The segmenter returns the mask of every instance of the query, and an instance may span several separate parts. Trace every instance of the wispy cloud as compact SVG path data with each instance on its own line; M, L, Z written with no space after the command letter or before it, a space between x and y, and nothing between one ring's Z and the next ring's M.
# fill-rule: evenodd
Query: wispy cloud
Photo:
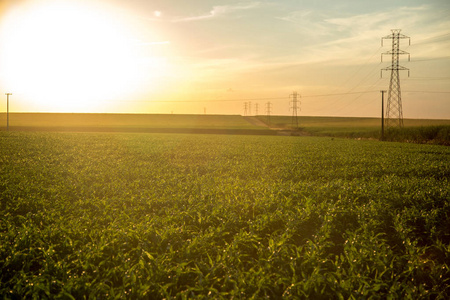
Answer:
M251 3L231 5L228 5L214 6L208 13L201 15L196 16L179 18L174 20L174 22L183 22L198 21L210 19L215 18L222 16L231 14L237 11L252 9L259 6L261 4L258 2L251 2Z
M430 32L430 29L439 32L439 28L447 27L450 23L447 19L436 17L435 10L431 5L421 5L414 7L398 7L392 10L357 14L340 14L343 16L329 15L312 11L294 11L279 19L290 22L303 38L308 41L308 46L301 47L302 52L306 54L301 57L303 61L317 62L324 61L336 63L342 62L346 64L354 62L358 63L364 60L380 46L381 37L391 34L389 29L403 29L402 33L412 37L412 41L420 39L423 32Z
M401 7L392 11L383 11L363 14L359 14L346 17L336 18L327 18L323 20L337 31L349 35L360 35L379 30L386 30L386 28L391 28L392 26L409 27L422 21L427 17L427 12L429 8L425 5L415 7Z
M137 44L141 46L158 45L166 45L170 44L170 41L157 41L153 42L140 42Z

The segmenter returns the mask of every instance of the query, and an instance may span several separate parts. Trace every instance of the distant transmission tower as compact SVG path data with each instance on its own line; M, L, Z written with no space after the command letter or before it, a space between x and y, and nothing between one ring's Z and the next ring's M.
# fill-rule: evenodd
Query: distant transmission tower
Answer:
M247 102L244 102L244 116L247 116L248 104Z
M292 97L292 102L291 100L292 105L291 108L293 113L292 118L292 127L295 128L299 128L298 120L298 116L297 114L299 107L299 102L297 98L298 95L297 92L292 92L294 93L289 96Z
M270 118L272 106L272 103L271 102L267 102L266 104L266 108L267 120L268 124L270 124Z
M255 115L258 115L259 105L258 103L255 103Z
M408 54L408 61L410 57L409 53L399 49L400 45L400 39L409 39L409 45L411 38L399 33L402 31L399 29L392 29L392 34L389 35L382 38L381 42L383 47L383 39L392 39L392 50L381 54L381 61L383 61L383 55L392 55L392 61L391 66L381 70L381 77L382 75L382 71L391 71L390 85L389 85L385 124L386 128L393 127L403 127L403 121L402 104L400 83L399 70L408 70L408 78L409 76L409 69L399 65L399 55Z

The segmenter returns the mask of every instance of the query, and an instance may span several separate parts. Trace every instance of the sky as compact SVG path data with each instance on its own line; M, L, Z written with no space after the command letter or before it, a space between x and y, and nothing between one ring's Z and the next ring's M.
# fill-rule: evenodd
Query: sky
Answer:
M230 1L198 0L189 1L173 0L0 0L0 95L11 92L9 112L161 113L202 114L292 115L293 92L298 93L298 115L376 117L381 115L381 90L389 90L390 71L380 71L390 66L391 55L381 55L391 50L393 40L388 38L392 29L402 29L401 33L411 39L400 39L400 49L408 53L400 56L400 65L410 70L400 71L403 118L450 119L450 0L398 0L394 1L336 0ZM6 96L0 96L0 111L6 111Z

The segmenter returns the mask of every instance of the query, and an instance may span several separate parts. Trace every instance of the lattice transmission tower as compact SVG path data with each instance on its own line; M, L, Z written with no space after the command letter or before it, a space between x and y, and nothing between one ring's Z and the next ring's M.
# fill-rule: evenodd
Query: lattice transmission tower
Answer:
M297 97L300 96L297 92L294 91L290 96L290 99L292 96L291 104L292 104L291 108L293 113L292 116L292 127L298 129L299 127L298 119L298 115L297 113L299 109L299 102L300 102Z
M272 108L272 104L271 102L267 102L266 105L266 111L267 119L267 123L270 124L270 119Z
M401 55L408 54L408 62L410 59L410 54L400 49L400 39L409 39L409 46L410 44L410 38L400 33L402 29L391 29L392 33L389 35L382 38L381 41L383 47L383 39L392 39L392 50L381 54L381 61L383 61L383 55L391 55L392 59L391 66L388 67L381 70L381 77L382 75L382 71L391 71L391 75L386 109L385 126L386 128L393 127L403 127L403 121L402 104L400 83L399 70L407 70L409 75L409 69L399 65L399 56Z

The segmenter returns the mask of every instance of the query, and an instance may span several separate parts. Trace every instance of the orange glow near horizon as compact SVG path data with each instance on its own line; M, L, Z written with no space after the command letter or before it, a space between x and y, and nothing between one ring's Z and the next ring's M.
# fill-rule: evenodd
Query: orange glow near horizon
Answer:
M441 3L411 3L407 0L401 0L380 4L370 0L359 1L357 5L350 1L339 2L327 0L321 5L307 0L300 6L294 1L199 1L45 0L0 0L0 112L6 112L5 93L12 93L10 111L19 112L152 113L211 114L244 114L244 103L252 101L253 113L265 114L267 102L272 102L270 113L274 115L292 115L289 96L295 91L302 95L301 114L307 116L337 116L378 117L380 113L380 91L389 89L389 73L380 78L380 70L390 65L389 59L380 63L380 55L391 49L389 45L380 46L380 40L394 28L400 28L404 34L411 37L411 45L401 42L400 49L411 54L411 62L401 56L401 65L411 70L409 78L405 72L400 73L404 118L450 118L449 84L450 64L448 49L450 45L449 20Z
M131 29L122 24L114 14L115 12L107 7L91 6L73 2L46 2L28 3L9 11L2 19L0 33L4 42L0 47L1 78L7 88L27 101L27 108L40 111L77 112L77 111L94 112L116 105L121 106L120 102L113 102L128 96L145 82L146 89L150 88L154 78L164 73L166 64L164 58L147 56L141 53L138 39L133 36Z

